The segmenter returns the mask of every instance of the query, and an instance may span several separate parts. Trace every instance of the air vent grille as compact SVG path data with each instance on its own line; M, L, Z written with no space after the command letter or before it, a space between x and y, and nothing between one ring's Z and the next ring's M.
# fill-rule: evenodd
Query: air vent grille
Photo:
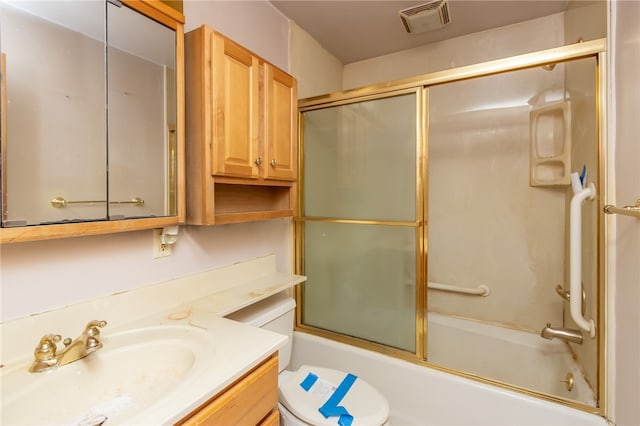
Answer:
M450 17L449 13L448 4L445 2L441 10L440 11L440 17L441 23L443 26L449 23L450 21Z
M444 0L438 0L436 1L416 6L402 10L401 13L407 16L413 16L425 11L428 11L436 9L443 3L446 1Z
M398 11L406 31L411 34L415 34L436 29L441 28L450 23L451 20L447 0L436 0Z

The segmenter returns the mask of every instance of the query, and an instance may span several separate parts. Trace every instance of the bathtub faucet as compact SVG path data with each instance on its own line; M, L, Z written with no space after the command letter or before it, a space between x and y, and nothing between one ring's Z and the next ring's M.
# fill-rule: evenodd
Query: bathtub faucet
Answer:
M566 341L573 342L578 344L582 344L583 338L582 331L576 329L552 328L550 323L547 323L545 327L541 330L540 337L550 340L554 338L558 338Z

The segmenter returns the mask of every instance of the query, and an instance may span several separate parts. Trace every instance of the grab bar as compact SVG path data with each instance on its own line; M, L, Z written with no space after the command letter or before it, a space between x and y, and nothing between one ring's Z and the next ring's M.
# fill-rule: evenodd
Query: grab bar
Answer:
M571 317L578 326L588 332L592 338L595 338L595 324L593 320L586 320L582 313L582 299L581 295L582 287L582 204L586 199L593 200L596 195L595 185L591 182L587 187L575 192L570 204L570 220L569 251L570 261L569 268L570 290L570 296L569 300Z
M617 207L613 205L605 205L604 212L608 214L619 214L633 217L640 218L640 199L637 199L635 205L630 205L622 207Z
M59 208L65 207L70 204L106 204L107 202L110 204L132 204L139 207L144 205L144 200L138 197L133 198L132 200L124 201L114 201L98 200L76 201L68 201L62 197L56 197L51 200L52 207Z
M557 285L555 288L557 294L564 299L569 302L570 302L570 291L564 289L561 285ZM586 302L586 293L583 287L581 291L582 305L582 309L581 311L583 316L585 314Z
M490 294L490 288L485 285L480 285L476 288L466 288L453 285L433 282L428 282L428 289L438 290L457 293L464 294L481 296L485 297Z

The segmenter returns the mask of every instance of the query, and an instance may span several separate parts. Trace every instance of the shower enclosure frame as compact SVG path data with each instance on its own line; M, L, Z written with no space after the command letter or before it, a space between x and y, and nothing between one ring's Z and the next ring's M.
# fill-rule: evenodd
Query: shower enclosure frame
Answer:
M297 274L304 274L304 223L313 221L343 223L366 223L386 226L391 223L380 221L355 221L304 216L304 112L314 110L415 92L417 99L416 123L417 127L416 221L409 226L415 226L418 234L416 240L416 336L415 353L303 324L302 319L302 301L304 297L304 285L295 286L295 295L297 303L295 330L301 331L385 354L424 366L508 389L596 414L605 415L606 405L605 355L606 329L604 325L606 300L605 281L606 272L605 257L605 228L604 207L608 198L608 179L605 119L606 115L606 39L598 39L448 70L429 73L410 78L362 87L299 100L299 186L295 224L295 266ZM598 332L597 353L597 405L593 406L431 363L427 359L427 256L428 228L427 224L428 198L425 194L428 187L428 100L430 87L454 82L566 62L593 57L596 62L596 99L598 167L597 226L597 254L598 272L597 283L598 301L595 321Z

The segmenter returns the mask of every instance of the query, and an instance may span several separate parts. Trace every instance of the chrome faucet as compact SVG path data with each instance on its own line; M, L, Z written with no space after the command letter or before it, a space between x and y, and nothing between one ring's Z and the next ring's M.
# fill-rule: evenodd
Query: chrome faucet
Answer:
M582 344L583 339L582 330L559 328L552 328L550 323L547 323L545 327L541 330L540 337L550 340L554 338L559 338L559 339L579 344Z
M61 335L48 334L42 337L34 352L35 359L29 370L31 372L39 372L47 370L57 366L65 365L87 356L96 351L102 347L102 343L99 339L100 331L99 329L107 325L107 321L98 321L94 320L89 322L80 336L73 340L68 338L63 341L64 347L59 353L57 350L57 344L61 339Z

